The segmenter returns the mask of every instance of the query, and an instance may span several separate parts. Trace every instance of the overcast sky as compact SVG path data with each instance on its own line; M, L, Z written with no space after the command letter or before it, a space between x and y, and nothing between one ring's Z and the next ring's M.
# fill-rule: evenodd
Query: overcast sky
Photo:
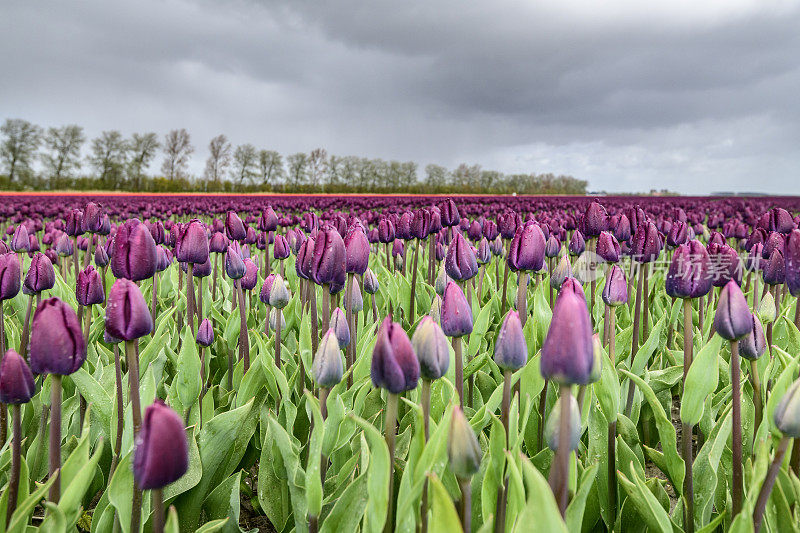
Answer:
M26 0L2 0L0 14L0 119L21 117L44 126L78 123L90 137L110 128L130 133L186 127L196 148L192 172L201 173L210 137L224 132L234 144L247 142L287 154L324 146L330 153L439 163L452 167L463 161L504 172L563 172L589 181L591 190L644 191L659 187L693 194L727 190L800 194L800 2L761 0L611 0L505 1L428 0L417 2L369 0L213 1L169 0L43 2Z

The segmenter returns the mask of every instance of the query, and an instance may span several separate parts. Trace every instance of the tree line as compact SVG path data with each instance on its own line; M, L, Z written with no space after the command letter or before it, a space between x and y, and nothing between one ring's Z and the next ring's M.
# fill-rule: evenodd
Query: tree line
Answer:
M508 174L484 169L479 165L462 164L453 169L431 163L420 170L417 163L330 154L321 148L285 156L274 150L260 149L250 143L234 146L225 135L215 136L208 144L208 156L202 176L192 176L189 171L191 158L195 151L190 134L184 129L171 130L161 139L155 132L135 133L128 138L117 130L108 130L89 141L79 125L43 128L22 119L7 119L0 128L0 188L14 190L108 190L158 192L182 191L203 192L365 192L543 194L586 194L587 182L571 176L529 173ZM159 154L163 157L160 172L154 173L151 168ZM83 153L88 140L88 153Z

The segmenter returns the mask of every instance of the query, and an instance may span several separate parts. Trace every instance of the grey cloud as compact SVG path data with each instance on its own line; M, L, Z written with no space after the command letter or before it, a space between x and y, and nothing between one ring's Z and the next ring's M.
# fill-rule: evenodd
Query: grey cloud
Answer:
M192 169L201 172L207 140L223 131L236 143L249 142L288 153L323 146L331 152L442 163L453 166L464 160L505 171L565 171L589 180L593 189L640 190L666 187L695 193L731 189L800 192L793 182L800 167L800 109L795 92L800 83L800 6L797 2L638 3L619 0L593 12L596 3L575 1L539 6L523 2L467 2L444 0L416 3L344 0L324 2L146 0L130 5L97 1L43 4L13 0L0 6L0 42L7 53L0 60L5 79L0 86L0 116L21 116L44 125L73 122L85 125L90 136L106 129L166 131L173 127L189 128L197 149ZM762 178L753 186L754 172Z

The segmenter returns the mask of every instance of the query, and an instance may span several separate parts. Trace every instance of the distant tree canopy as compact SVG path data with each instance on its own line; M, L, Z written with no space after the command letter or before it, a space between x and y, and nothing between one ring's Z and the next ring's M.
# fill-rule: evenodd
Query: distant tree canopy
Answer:
M82 127L74 125L43 129L22 119L7 119L0 128L0 188L18 190L109 190L155 192L255 192L259 191L348 193L357 192L532 194L586 194L588 182L570 176L530 173L509 174L483 169L480 165L463 163L452 169L430 163L421 170L417 163L330 154L323 148L286 155L247 143L234 147L222 133L210 140L203 175L194 177L189 171L194 148L189 134L184 128L171 130L161 142L155 132L135 133L127 139L117 130L105 131L87 143ZM162 156L161 174L151 174L151 168L159 152Z

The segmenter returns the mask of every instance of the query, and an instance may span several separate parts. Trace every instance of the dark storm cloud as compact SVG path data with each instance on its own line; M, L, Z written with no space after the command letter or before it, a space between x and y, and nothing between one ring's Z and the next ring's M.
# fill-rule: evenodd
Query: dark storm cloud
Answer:
M539 7L527 2L468 2L449 0L414 3L374 1L258 1L204 2L147 0L126 6L99 1L47 4L16 1L0 6L0 43L6 52L0 60L0 117L20 116L44 125L74 122L85 125L90 136L114 127L126 132L187 127L197 148L193 170L200 172L209 138L223 131L236 143L248 142L287 153L323 146L334 153L456 164L465 161L507 171L554 171L589 179L592 189L639 190L664 187L690 192L737 189L800 193L795 184L800 163L800 105L795 95L800 84L800 8L796 2L653 2L614 1L597 10L594 2L567 1Z

